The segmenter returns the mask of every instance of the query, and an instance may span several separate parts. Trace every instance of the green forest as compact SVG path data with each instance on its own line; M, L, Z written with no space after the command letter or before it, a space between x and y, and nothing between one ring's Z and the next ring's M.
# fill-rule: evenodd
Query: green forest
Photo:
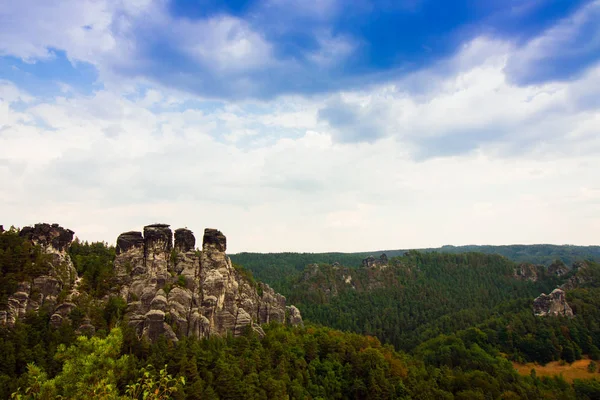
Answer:
M362 265L362 260L371 255L375 256L384 253L390 258L404 255L409 249L405 250L380 250L368 252L344 253L339 252L319 253L296 253L292 252L272 253L254 253L244 252L230 255L232 261L250 270L256 278L269 284L278 290L281 281L286 281L291 277L303 271L308 264L331 264L338 263L347 267L358 267ZM547 266L558 260L567 265L571 265L575 262L585 260L600 261L600 246L585 246L541 244L537 245L507 245L503 246L479 245L454 246L448 245L437 248L415 249L421 252L427 253L432 252L458 254L472 252L501 255L516 263L524 263L539 264Z
M76 323L65 323L53 328L48 311L31 312L10 328L0 326L0 398L35 399L73 398L128 399L556 399L600 399L600 383L592 367L585 377L569 381L560 376L540 377L534 371L524 376L516 372L512 362L571 363L582 358L600 361L600 265L590 260L577 264L560 277L546 269L532 280L515 274L518 263L501 255L476 252L450 253L411 251L393 255L385 266L362 267L333 253L324 261L305 256L282 255L279 262L265 261L263 270L257 259L245 263L242 254L232 258L240 269L247 268L246 274L271 284L301 310L305 323L301 328L272 323L264 326L264 338L249 329L238 337L185 338L173 343L163 337L153 343L138 337L123 318L127 304L109 291L114 272L115 248L105 243L91 243L75 240L68 251L89 296L85 309L71 312L71 320L88 316L96 329L93 335L75 331ZM18 235L16 229L0 233L0 301L4 304L20 282L46 273L45 253ZM575 317L536 317L532 310L533 299L567 281L576 283L565 292ZM589 259L574 255L573 262Z

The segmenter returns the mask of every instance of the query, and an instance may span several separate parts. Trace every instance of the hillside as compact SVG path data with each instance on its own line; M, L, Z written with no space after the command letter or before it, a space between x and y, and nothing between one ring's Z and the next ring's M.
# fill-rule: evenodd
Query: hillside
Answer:
M279 289L279 284L291 276L300 272L309 264L332 264L337 263L349 267L360 267L363 260L371 255L377 255L384 253L389 257L401 256L410 250L380 250L367 252L345 253L338 252L320 253L294 253L290 252L274 253L250 253L246 252L229 255L233 262L243 266L248 269L259 279ZM548 266L557 259L570 266L575 262L585 260L600 261L600 246L583 246L539 244L535 245L478 246L480 245L454 246L449 245L438 248L431 248L415 249L421 252L432 252L456 254L471 252L500 255L518 263L528 263Z

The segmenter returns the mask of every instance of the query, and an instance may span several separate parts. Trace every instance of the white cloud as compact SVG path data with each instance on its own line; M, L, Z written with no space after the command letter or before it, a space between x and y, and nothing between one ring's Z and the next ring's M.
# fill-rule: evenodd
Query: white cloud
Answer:
M53 49L66 50L70 59L94 63L104 53L112 50L115 46L115 39L109 30L114 10L109 1L77 0L69 0L57 2L41 2L33 0L4 2L0 9L0 55L12 55L33 62L39 59L45 59L53 57Z
M259 34L253 30L248 24L241 19L229 16L219 16L208 19L193 22L187 21L176 22L168 20L163 28L168 32L170 27L173 41L185 52L202 64L207 64L208 68L221 72L234 71L239 71L264 67L273 62L271 45Z
M551 79L564 79L577 75L589 65L591 61L598 60L597 56L600 51L600 4L600 0L594 0L582 7L578 11L564 19L530 41L525 45L512 54L507 65L507 72L511 79L520 83L541 82Z
M294 95L267 102L216 103L183 95L148 83L142 88L109 86L90 95L69 92L44 103L8 82L0 82L0 219L4 225L55 221L75 230L82 239L113 241L119 233L159 221L192 228L199 235L206 226L221 228L228 237L231 251L256 250L352 251L474 243L542 242L592 244L600 224L598 195L600 176L600 111L587 100L600 97L598 65L575 81L522 87L510 84L504 68L514 49L510 45L481 38L442 65L398 81L365 89L304 98ZM337 124L320 120L318 111L328 107L341 109ZM433 76L428 89L417 92L411 82ZM232 42L243 40L246 34L231 21ZM245 45L234 50L224 57L243 56ZM343 140L350 130L354 140ZM356 140L367 134L373 140Z

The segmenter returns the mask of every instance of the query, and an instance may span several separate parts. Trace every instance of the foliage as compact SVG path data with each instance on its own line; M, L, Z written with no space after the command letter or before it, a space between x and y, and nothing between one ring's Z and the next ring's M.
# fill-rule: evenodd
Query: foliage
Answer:
M185 377L181 376L177 380L167 373L167 365L157 373L154 372L152 366L142 368L139 372L140 376L137 382L133 384L127 385L125 392L128 398L135 399L153 400L168 399L185 385Z
M117 384L119 377L125 375L129 361L129 355L120 355L123 336L119 328L114 328L104 340L97 337L89 338L82 336L78 337L73 345L67 347L63 344L58 347L55 358L63 363L61 371L50 380L41 369L33 364L29 364L25 379L29 386L24 390L19 389L12 397L21 398L49 399L62 398L76 399L95 398L109 399L118 398Z
M360 267L363 259L371 255L377 255L385 252L389 258L403 255L409 250L379 250L371 252L347 253L334 252L328 253L295 253L291 252L273 253L250 253L246 252L230 255L233 262L243 266L252 272L257 279L267 283L278 291L282 291L288 282L301 274L305 267L310 264L331 264L338 263L344 266L353 268ZM577 261L585 260L600 261L600 246L584 246L539 244L535 245L479 246L475 245L461 246L444 246L440 248L434 248L418 249L422 253L436 252L441 253L458 254L474 252L499 255L507 258L516 263L527 263L548 265L557 260L561 260L565 265L570 265Z
M12 228L7 231L0 233L0 306L4 307L7 303L8 296L16 291L19 282L28 281L38 276L46 274L50 268L49 255L43 253L41 248L20 237L16 229Z
M90 243L80 241L76 238L71 245L69 249L69 253L75 267L79 276L83 277L81 289L97 297L105 296L111 288L111 278L113 277L114 269L113 264L115 256L115 248L103 242L96 242Z
M564 277L542 276L535 282L515 278L515 263L501 256L476 253L459 254L412 251L390 259L388 268L330 266L335 260L346 265L340 253L328 253L323 264L307 266L314 255L286 253L281 259L264 257L265 269L235 265L236 272L260 291L262 287L251 274L275 280L290 302L300 307L307 325L300 329L273 324L264 326L265 336L261 338L250 328L240 337L182 338L177 342L169 342L163 337L151 344L122 321L127 305L122 298L110 295L113 275L114 248L106 244L75 241L70 252L90 301L72 313L73 324L63 323L59 328L51 327L46 310L29 314L10 329L0 327L0 398L37 399L61 398L290 399L534 399L600 399L599 381L577 378L572 385L560 377L550 378L535 374L519 375L510 361L546 363L557 360L573 361L587 355L594 359L600 358L600 265L592 263ZM12 293L17 283L43 273L47 263L41 250L20 238L14 229L0 235L1 296ZM567 292L567 299L576 314L576 318L540 318L533 315L530 301L542 292L547 292L566 279L574 277L578 287ZM78 337L75 328L83 317L89 315L97 329L95 337ZM358 260L356 254L349 254L347 260ZM177 276L176 285L187 284Z

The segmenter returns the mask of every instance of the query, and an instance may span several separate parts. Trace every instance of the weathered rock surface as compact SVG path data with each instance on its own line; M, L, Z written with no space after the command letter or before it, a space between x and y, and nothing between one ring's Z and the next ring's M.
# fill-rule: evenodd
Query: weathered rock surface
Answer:
M230 333L237 336L247 328L262 332L259 325L273 321L283 323L302 324L301 314L295 307L288 309L289 317L286 322L286 303L284 297L276 293L268 285L252 283L239 271L234 268L226 254L226 237L217 229L205 229L201 251L195 251L195 237L189 229L176 229L175 234L175 243L172 247L173 234L167 224L153 224L145 227L143 236L138 232L128 232L120 235L117 241L118 250L115 264L121 296L128 302L126 317L139 333L153 340L162 335L172 340L186 336L205 337Z
M122 233L117 239L116 254L120 254L125 252L134 247L143 247L144 243L144 239L141 232L133 231Z
M35 244L38 244L45 248L51 247L57 251L60 252L66 251L73 239L74 232L71 230L63 228L57 224L38 223L31 227L25 227L20 231L19 235L30 240Z
M175 248L178 252L182 252L184 253L189 251L193 251L195 248L195 238L192 231L185 228L180 228L175 231L174 237L175 239Z
M0 324L13 325L19 317L23 317L28 311L37 311L43 308L51 312L63 305L57 303L59 295L63 290L72 288L77 278L77 273L67 251L73 239L74 232L55 224L40 223L30 227L25 227L19 232L20 236L41 247L42 251L48 256L48 274L36 277L30 281L21 282L16 292L8 298L8 307L0 312ZM60 313L52 320L55 325L59 323L59 318L65 318L64 313Z
M207 228L204 233L203 244L203 250L206 251L213 251L213 250L221 252L226 252L226 237L219 231L215 229Z
M558 288L552 291L549 295L542 294L535 299L533 303L533 311L536 316L559 316L572 317L574 314L565 297L565 293L562 289Z
M300 311L299 309L292 305L293 306L287 306L286 309L288 312L287 323L293 326L303 326L303 322Z

